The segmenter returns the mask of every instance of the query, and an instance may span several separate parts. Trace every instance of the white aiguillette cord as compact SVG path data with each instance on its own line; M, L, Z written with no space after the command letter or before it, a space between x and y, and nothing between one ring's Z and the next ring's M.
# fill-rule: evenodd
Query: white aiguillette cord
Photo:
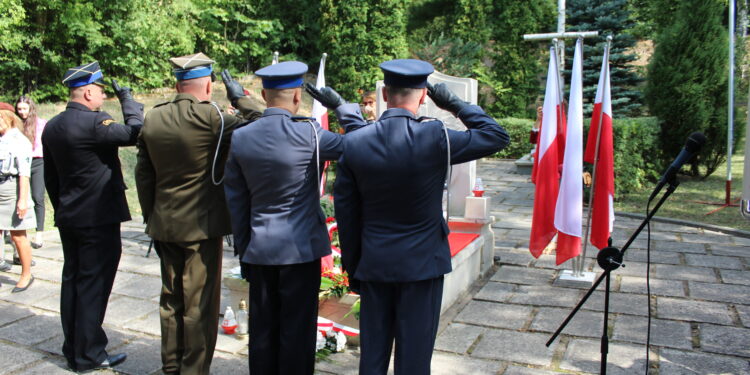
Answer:
M447 126L442 122L442 127L445 135L447 148L447 165L445 182L446 190L446 217L445 219L447 224L449 220L450 192L450 181L452 172L451 159L451 150L450 141L448 133Z
M212 183L216 186L220 185L224 179L223 175L220 180L217 181L215 177L215 170L221 145L225 124L223 115L218 105L214 102L209 103L216 109L219 115L220 119L220 131L218 139L215 154L212 163L211 171L211 175Z
M319 144L319 140L318 136L317 129L312 121L308 120L308 122L312 128L315 140L315 144L316 166L316 178L317 182L318 194L321 194L322 177L320 173L320 167Z

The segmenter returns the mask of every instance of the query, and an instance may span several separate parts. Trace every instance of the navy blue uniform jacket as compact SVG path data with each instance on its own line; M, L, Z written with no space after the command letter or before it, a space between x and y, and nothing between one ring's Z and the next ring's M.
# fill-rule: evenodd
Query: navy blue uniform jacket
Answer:
M126 188L123 178L118 152L118 146L131 146L135 144L143 122L143 105L132 100L126 100L122 105L125 124L116 123L108 113L101 111L92 111L85 106L75 102L69 102L65 111L52 118L47 124L42 135L42 141L44 152L44 172L46 188L55 213L55 225L78 228L114 224L131 219L125 195Z
M338 163L334 194L334 201L341 245L343 266L350 276L360 281L383 282L404 282L424 280L441 276L451 271L450 252L447 237L449 230L443 218L441 204L447 165L447 147L442 122L432 119L421 121L406 109L394 108L386 110L378 121L345 137L343 153ZM493 154L509 144L508 133L478 106L470 105L460 111L457 116L469 129L465 131L448 130L452 164L463 163Z
M260 119L234 132L225 171L224 187L237 249L242 262L257 265L285 265L311 262L331 253L324 215L320 206L318 189L315 147L315 132L318 136L321 164L318 170L323 171L322 162L340 157L343 136L323 129L312 119L313 126L307 121L295 121L289 111L278 108L267 108ZM337 117L348 132L364 124L357 104L348 104L337 108ZM357 123L350 127L347 123Z

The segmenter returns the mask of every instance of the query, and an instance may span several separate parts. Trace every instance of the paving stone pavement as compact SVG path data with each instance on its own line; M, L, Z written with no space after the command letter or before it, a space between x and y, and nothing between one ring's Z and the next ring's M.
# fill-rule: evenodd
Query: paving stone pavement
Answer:
M585 292L584 287L553 286L554 279L569 265L555 266L553 254L534 259L527 250L534 190L526 175L517 174L511 161L480 161L477 174L483 178L487 196L492 197L492 214L494 218L496 267L442 316L432 364L433 374L590 374L599 372L599 342L602 326L603 292L596 291L560 337L548 348L544 344ZM652 225L651 268L646 267L646 239L637 239L625 257L627 267L613 271L609 337L608 374L643 374L646 367L646 333L647 321L646 270L651 269L651 325L650 374L750 374L750 239L698 227L657 222ZM59 292L63 253L56 230L45 232L45 247L34 251L36 282L26 293L10 294L20 269L16 266L0 275L0 354L3 361L0 374L68 374L61 352L62 334L59 319ZM96 373L160 374L160 333L158 317L159 262L155 254L147 258L148 240L140 223L133 221L122 224L123 254L104 325L110 339L109 353L127 352L130 358L114 371L105 370ZM247 374L247 343L220 333L211 372L215 374ZM357 374L358 350L350 349L317 363L317 374ZM641 221L618 215L613 236L615 246L621 246ZM239 264L227 246L223 264L225 271ZM585 264L588 270L599 272L590 249Z

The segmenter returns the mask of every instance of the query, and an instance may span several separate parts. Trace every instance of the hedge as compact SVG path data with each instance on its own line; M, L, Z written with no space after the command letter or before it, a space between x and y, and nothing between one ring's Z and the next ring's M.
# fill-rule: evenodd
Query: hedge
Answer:
M635 118L622 118L614 120L614 153L616 194L635 191L647 185L658 177L658 167L660 151L658 144L658 137L660 130L657 119L653 117L637 117ZM511 144L505 149L495 154L494 158L517 159L529 152L533 146L528 142L529 132L535 120L514 118L505 118L498 121L510 134ZM588 128L588 121L585 120L584 142L587 136Z
M657 117L636 117L615 119L613 125L614 135L615 195L631 192L642 188L658 178L660 172L659 167L661 151L659 147L659 139L660 129Z
M517 159L527 154L533 149L533 145L529 143L529 133L532 128L535 120L516 118L505 118L497 120L500 125L503 126L510 136L510 142L509 146L494 155L495 158L512 159Z

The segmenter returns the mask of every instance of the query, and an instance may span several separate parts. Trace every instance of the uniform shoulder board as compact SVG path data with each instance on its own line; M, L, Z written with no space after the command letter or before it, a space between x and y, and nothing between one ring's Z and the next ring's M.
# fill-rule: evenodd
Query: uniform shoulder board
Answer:
M101 125L106 126L110 125L112 123L116 121L112 119L106 119L101 122Z
M293 116L291 117L292 121L299 122L316 121L316 119L311 117L297 116Z
M433 117L422 116L417 119L417 121L421 123L434 121L438 121L438 119Z
M159 103L155 105L154 105L153 109L154 108L166 105L167 104L172 103L171 101L167 101L165 102Z

